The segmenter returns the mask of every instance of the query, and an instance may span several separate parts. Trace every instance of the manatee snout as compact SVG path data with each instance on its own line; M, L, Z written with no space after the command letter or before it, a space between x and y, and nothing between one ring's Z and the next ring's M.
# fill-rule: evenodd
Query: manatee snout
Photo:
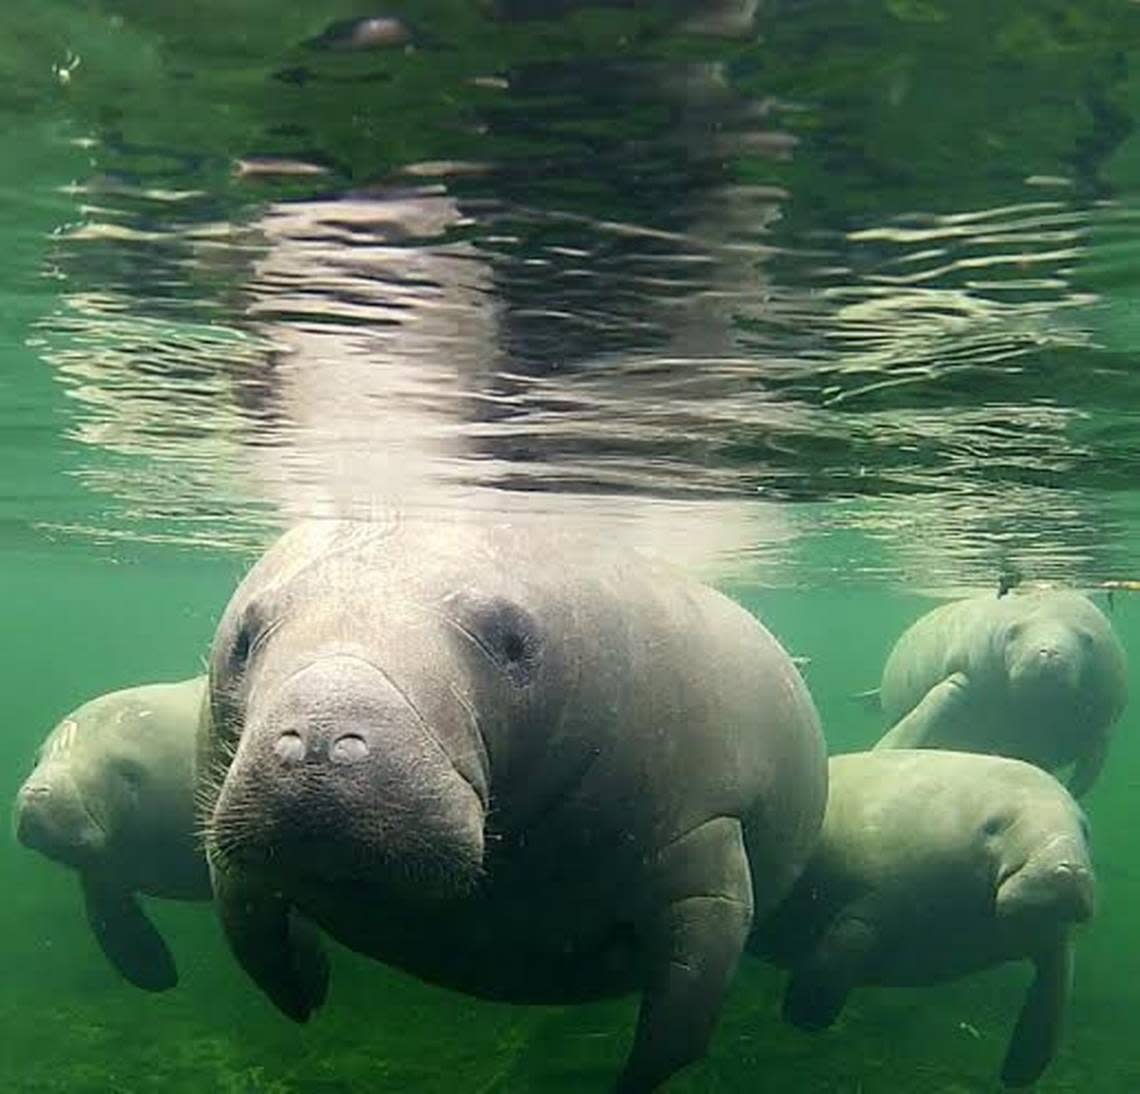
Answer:
M1095 876L1081 840L1068 838L1058 838L1029 859L1025 864L1002 881L997 891L996 906L999 917L1018 917L1044 915L1061 922L1074 923L1088 922L1095 910Z
M1047 698L1076 693L1082 685L1083 667L1087 659L1086 644L1080 633L1061 627L1036 626L1022 631L1011 645L1008 656L1009 678L1014 692L1022 692L1037 698Z
M252 869L314 881L358 882L368 878L399 888L408 883L422 896L439 898L468 891L481 875L484 849L484 810L478 794L456 771L433 728L422 718L409 694L375 666L359 658L343 656L318 659L287 677L284 682L251 697L241 739L212 814L207 845L213 855Z
M58 771L50 774L36 772L26 781L17 794L14 815L16 837L22 845L65 865L80 867L98 854L106 842L105 832L84 804L76 783L66 773Z

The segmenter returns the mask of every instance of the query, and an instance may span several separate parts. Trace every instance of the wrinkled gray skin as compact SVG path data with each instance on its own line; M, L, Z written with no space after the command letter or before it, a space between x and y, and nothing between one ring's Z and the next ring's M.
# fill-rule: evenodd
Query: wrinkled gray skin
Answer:
M204 722L201 761L208 797L206 836L220 916L237 959L283 1012L302 1021L322 1002L328 976L310 921L353 949L437 984L485 998L525 1003L567 1003L641 991L642 1003L635 1041L618 1089L648 1092L704 1051L752 922L787 892L814 845L826 798L826 764L817 715L803 682L781 647L747 612L716 592L634 554L580 541L563 528L455 524L431 526L303 525L280 540L247 576L224 613L211 655L210 719Z
M885 666L880 691L881 706L892 728L876 745L875 749L931 747L998 754L1026 760L1052 772L1071 764L1070 791L1079 797L1093 785L1105 760L1110 732L1125 704L1127 696L1125 655L1107 619L1085 596L1066 590L1043 590L996 597L992 594L946 604L924 615L900 637Z
M177 983L176 967L165 943L136 900L137 893L179 900L209 900L211 891L205 857L195 836L194 771L196 732L207 679L201 676L180 682L142 686L109 693L80 706L55 727L39 749L36 766L17 794L13 818L19 842L78 873L90 927L108 959L128 981L146 990L161 991Z
M1028 959L1036 972L1009 1043L1001 1075L1007 1086L1031 1084L1054 1057L1071 983L1071 927L1090 918L1094 904L1094 879L1089 858L1086 821L1079 806L1054 777L1034 766L1007 758L937 750L900 750L835 756L830 761L829 801L818 849L789 897L755 935L750 949L792 970L783 1007L786 1020L811 1031L831 1025L856 985L917 986L948 980L1003 962Z

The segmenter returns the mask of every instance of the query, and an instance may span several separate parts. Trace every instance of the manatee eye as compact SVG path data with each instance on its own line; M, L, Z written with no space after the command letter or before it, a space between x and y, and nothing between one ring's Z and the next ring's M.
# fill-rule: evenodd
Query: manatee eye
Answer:
M116 763L116 770L120 777L132 788L136 788L141 784L143 777L142 767L133 762L124 760Z
M987 819L982 827L983 834L988 837L998 836L1007 826L1007 822L1005 818L996 814Z
M518 662L526 657L527 650L525 638L517 632L511 631L504 636L503 643L503 652L508 662Z
M255 600L247 604L242 612L230 651L230 671L239 672L244 670L254 652L272 628L265 617L265 613Z
M243 665L247 662L252 644L250 632L247 626L243 625L239 630L235 639L232 652L232 659L234 663Z
M1081 832L1086 844L1090 842L1091 837L1090 826L1086 817L1082 814L1079 818L1079 824Z
M540 660L542 643L534 621L524 610L507 600L497 599L477 602L468 612L473 636L484 651L504 672L516 687L523 687L529 682Z
M1016 622L1011 624L1007 631L1007 638L1012 641L1016 642L1020 638L1024 631L1024 622Z

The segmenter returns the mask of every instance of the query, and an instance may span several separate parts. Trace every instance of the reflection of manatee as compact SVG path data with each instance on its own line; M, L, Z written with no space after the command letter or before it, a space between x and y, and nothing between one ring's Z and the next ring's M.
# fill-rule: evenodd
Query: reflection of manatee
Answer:
M350 947L436 983L478 996L525 1003L574 1002L642 991L642 1010L621 1090L649 1091L703 1052L755 913L762 916L788 890L813 848L826 797L826 764L814 705L787 655L759 623L723 595L630 552L531 524L480 526L456 522L433 526L303 525L280 541L247 576L224 614L214 644L202 768L213 803L206 816L206 842L222 921L238 961L284 1012L301 1021L322 1001L327 971L297 910Z
M1085 597L1070 591L1042 590L999 597L988 595L946 604L924 615L899 638L885 666L880 690L882 709L893 726L875 748L933 747L1000 754L1022 759L1051 771L1074 763L1069 789L1079 797L1094 783L1104 761L1109 735L1127 700L1125 655L1106 617Z
M64 719L43 742L35 769L18 792L15 811L16 834L24 845L79 872L90 926L109 961L133 984L151 991L168 989L178 981L175 966L166 945L137 902L136 893L182 900L208 900L211 894L205 860L194 834L194 741L206 678L199 677L173 684L155 684L113 692L86 703Z
M756 544L785 540L795 533L785 507L776 503L738 500L699 490L707 468L686 470L669 459L597 459L613 443L615 419L636 434L668 439L732 412L715 394L717 378L701 399L690 402L693 375L684 369L686 399L680 404L672 371L645 370L632 358L585 372L560 366L532 383L522 374L550 356L547 345L501 327L508 314L536 314L530 306L500 308L492 266L468 240L452 238L464 212L451 197L426 191L396 191L270 206L257 226L266 243L248 290L250 322L277 350L263 371L243 361L241 383L232 387L254 424L228 432L250 442L241 459L249 495L268 499L287 525L316 517L367 519L390 508L480 513L555 508L566 521L709 577L744 576L744 563L755 564ZM723 358L734 356L702 320L683 339ZM574 484L625 483L614 499L603 489L578 492ZM564 359L571 357L567 333L545 322ZM517 483L519 475L544 491L485 489ZM549 427L572 406L572 425ZM186 400L168 390L167 409ZM726 293L691 293L694 301Z
M1086 824L1078 805L1052 776L1018 760L935 750L900 750L839 756L831 759L829 799L819 847L793 892L755 937L756 949L793 971L785 1000L785 1017L802 1028L818 1029L832 1024L852 987L862 984L913 986L944 981L1006 961L1029 959L1037 968L1006 1054L1002 1077L1011 1086L1032 1082L1048 1064L1056 1049L1071 979L1070 925L1090 918L1095 887L1088 855Z

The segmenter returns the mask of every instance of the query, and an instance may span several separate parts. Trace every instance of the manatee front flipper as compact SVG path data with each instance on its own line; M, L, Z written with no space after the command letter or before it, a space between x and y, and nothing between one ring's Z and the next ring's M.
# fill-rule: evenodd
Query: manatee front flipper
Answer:
M1107 755L1108 745L1108 734L1107 729L1074 764L1068 782L1069 793L1075 798L1079 798L1089 790L1099 776Z
M806 960L794 969L790 978L783 1003L783 1017L789 1023L805 1031L814 1032L829 1027L840 1013L852 988L859 983L877 942L877 933L873 925L874 920L867 910L853 907L841 914L827 929Z
M1072 944L1067 936L1035 958L1036 975L1029 989L1007 1050L1001 1073L1002 1080L1007 1086L1019 1087L1031 1084L1040 1076L1055 1054L1059 1041L1072 981Z
M863 709L869 713L878 714L881 709L881 697L880 688L876 687L852 694L851 698L860 705Z
M90 873L81 873L80 878L88 923L106 957L122 976L135 986L148 991L159 992L175 987L178 978L174 961L164 941L141 907L132 892Z
M226 937L239 964L285 1015L298 1022L304 1023L324 1001L327 994L329 972L327 959L315 928L291 911L289 904L275 893L243 882L224 870L212 870L211 874L216 903Z
M633 1047L617 1086L618 1094L645 1094L656 1089L677 1070L705 1055L725 994L750 931L753 906L751 878L739 820L721 817L706 822L669 846L659 860L654 888L655 906L637 929L637 939L644 965L643 994Z
M941 681L929 690L915 707L899 721L873 746L872 750L931 747L937 744L938 729L959 712L967 700L969 691L969 679L964 673L955 673Z

